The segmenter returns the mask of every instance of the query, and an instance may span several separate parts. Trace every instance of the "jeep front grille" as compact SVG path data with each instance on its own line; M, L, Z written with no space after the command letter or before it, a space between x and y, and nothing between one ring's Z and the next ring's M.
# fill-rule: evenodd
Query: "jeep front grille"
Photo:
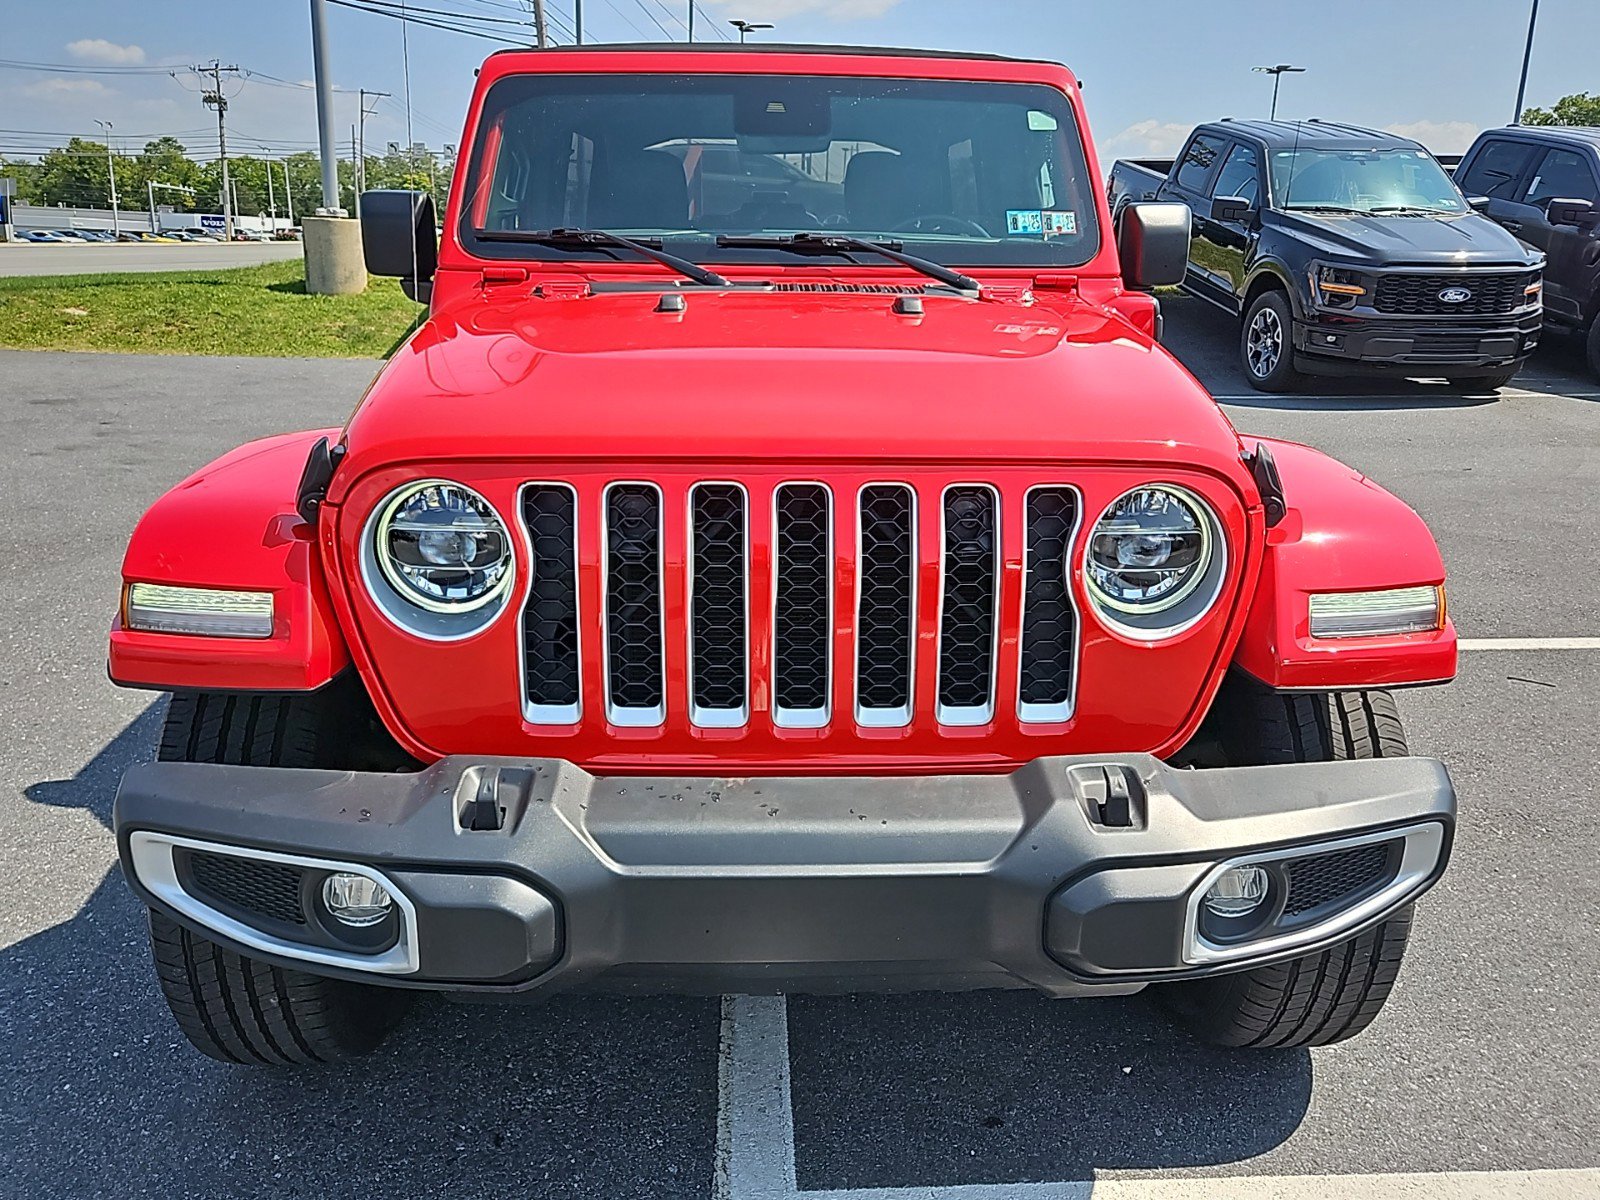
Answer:
M897 481L865 483L852 494L809 479L763 484L714 479L667 484L667 480L586 485L543 482L523 485L520 508L533 562L522 626L524 716L532 726L556 726L586 719L584 639L599 639L604 719L613 725L652 728L674 721L707 730L742 728L757 719L786 730L826 730L839 722L882 731L913 726L920 692L940 725L979 727L1006 713L1022 724L1063 724L1074 717L1080 623L1067 578L1083 515L1080 494L1069 484L1046 484L1010 491L982 481L931 487ZM1019 634L1001 642L1002 594L1021 604ZM1004 585L1004 539L1022 562L1021 579ZM598 545L586 545L586 529L598 529Z

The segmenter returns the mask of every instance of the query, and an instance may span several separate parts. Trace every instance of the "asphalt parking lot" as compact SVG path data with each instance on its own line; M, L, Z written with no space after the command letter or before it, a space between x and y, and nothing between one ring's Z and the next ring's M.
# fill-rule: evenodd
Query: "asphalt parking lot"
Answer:
M301 257L300 242L133 244L44 244L20 243L0 244L0 277L17 275L98 274L102 273L187 271L246 266Z
M341 421L373 371L370 362L159 358L0 352L0 434L13 466L0 542L13 572L0 637L0 1063L0 1192L22 1196L305 1196L772 1197L991 1200L1203 1194L1137 1180L1188 1182L1209 1196L1377 1195L1371 1175L1406 1174L1414 1195L1600 1196L1600 1033L1591 992L1600 961L1600 820L1592 757L1600 722L1600 649L1469 649L1457 684L1400 696L1414 750L1449 761L1463 802L1454 866L1421 909L1400 984L1385 1014L1362 1038L1328 1049L1238 1055L1193 1046L1141 999L1056 1004L1025 994L719 999L574 997L531 1008L468 1007L427 1000L373 1059L318 1073L223 1068L191 1051L165 1013L148 963L139 907L122 883L107 822L119 773L151 755L163 701L106 683L103 642L127 531L149 502L191 469L248 436ZM1568 347L1548 346L1513 390L1470 396L1436 385L1331 386L1322 394L1270 398L1251 393L1234 367L1235 322L1191 300L1168 302L1168 341L1246 431L1305 440L1358 467L1420 509L1443 543L1456 622L1471 640L1600 638L1594 579L1600 555L1600 387Z

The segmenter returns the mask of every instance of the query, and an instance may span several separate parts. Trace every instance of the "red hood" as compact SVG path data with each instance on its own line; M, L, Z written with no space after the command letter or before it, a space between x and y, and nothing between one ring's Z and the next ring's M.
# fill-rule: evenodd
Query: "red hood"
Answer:
M519 295L462 302L434 315L385 366L346 431L350 458L335 481L333 500L366 471L399 463L459 459L666 460L876 460L891 450L897 461L1077 461L1179 463L1239 479L1239 438L1209 396L1168 354L1113 313L1064 295L1010 303L927 296L923 317L897 316L888 294L688 292L683 314L656 313L657 291L627 291L556 300Z

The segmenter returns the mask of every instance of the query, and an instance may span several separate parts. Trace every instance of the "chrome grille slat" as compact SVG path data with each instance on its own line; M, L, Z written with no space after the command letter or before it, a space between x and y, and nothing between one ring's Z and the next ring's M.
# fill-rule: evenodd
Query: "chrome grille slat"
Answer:
M529 483L522 488L521 511L535 569L523 615L524 681L525 716L538 724L570 724L580 719L580 667L577 562L576 492L570 485L558 483Z
M948 725L975 725L987 723L994 714L1000 551L998 500L994 487L978 483L947 486L942 497L943 565L939 629L938 721Z
M1078 629L1078 615L1067 580L1069 559L1081 518L1081 506L1076 489L1066 486L1037 486L1027 490L1025 506L1024 588L1022 610L1018 716L1023 722L1042 723L1066 721L1072 714L1075 696Z
M736 483L715 482L694 484L689 493L689 559L689 684L692 722L700 726L723 727L743 725L748 717L748 516L745 490Z
M832 676L832 595L833 521L831 492L819 482L782 484L774 491L773 720L782 727L821 727L829 720Z
M857 601L856 624L856 718L862 725L877 727L902 727L911 721L914 671L916 594L916 494L906 484L873 484L862 487L858 500Z
M620 725L657 725L665 719L664 634L662 619L661 491L653 483L612 483L605 492L606 669L608 718Z

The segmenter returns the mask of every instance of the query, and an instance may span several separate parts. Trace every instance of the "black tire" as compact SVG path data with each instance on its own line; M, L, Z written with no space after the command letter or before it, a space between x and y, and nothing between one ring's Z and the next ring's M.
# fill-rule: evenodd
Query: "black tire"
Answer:
M1304 386L1305 376L1295 368L1293 360L1292 315L1287 294L1277 290L1269 290L1259 295L1245 314L1241 332L1240 359L1246 378L1255 389L1269 393L1291 392Z
M1408 905L1383 922L1320 953L1250 970L1154 987L1155 1000L1199 1039L1220 1046L1277 1048L1326 1045L1349 1038L1365 1029L1381 1010L1395 984L1411 924L1411 909ZM1382 691L1293 694L1276 693L1233 676L1218 701L1218 735L1228 766L1396 757L1408 753L1403 727L1391 695Z
M370 1052L400 1019L411 998L409 992L322 977L261 962L219 946L159 912L149 912L150 943L159 981L170 1011L191 1043L208 1056L228 1063L292 1065L332 1062ZM185 693L172 696L158 752L161 760L289 767L349 766L355 737L364 727L368 708L357 684L348 678L315 693L270 695Z
M1586 341L1586 345L1588 364L1591 371L1596 377L1600 379L1600 312L1591 320Z
M1448 378L1447 382L1457 390L1468 392L1495 391L1507 386L1515 379L1518 372L1514 370L1493 375L1456 378Z

